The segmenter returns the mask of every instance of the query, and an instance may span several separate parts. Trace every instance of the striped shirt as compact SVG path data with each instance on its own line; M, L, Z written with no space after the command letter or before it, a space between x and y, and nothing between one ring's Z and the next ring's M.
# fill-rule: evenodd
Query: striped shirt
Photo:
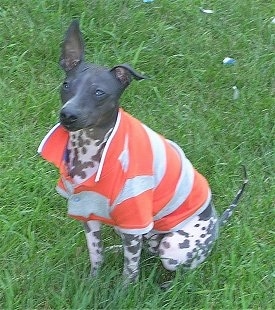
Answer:
M105 146L97 173L80 184L74 184L68 173L65 159L69 133L58 123L46 136L41 143L38 150L42 157L59 168L61 177L58 182L57 191L68 200L68 215L82 221L99 220L107 224L115 226L122 232L132 234L143 234L152 230L161 233L179 230L194 216L202 212L208 205L211 199L211 193L206 179L196 171L179 146L158 134L124 111L120 109L114 129Z

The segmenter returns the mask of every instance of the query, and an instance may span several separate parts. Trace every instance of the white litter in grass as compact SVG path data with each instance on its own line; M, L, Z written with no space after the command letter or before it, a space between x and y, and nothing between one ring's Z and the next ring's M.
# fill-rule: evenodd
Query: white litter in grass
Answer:
M232 87L233 91L233 100L235 100L239 99L240 95L240 92L236 85Z
M275 17L273 17L271 21L272 24L275 24Z
M214 12L214 10L210 9L204 9L201 7L200 6L200 11L207 14L213 14Z

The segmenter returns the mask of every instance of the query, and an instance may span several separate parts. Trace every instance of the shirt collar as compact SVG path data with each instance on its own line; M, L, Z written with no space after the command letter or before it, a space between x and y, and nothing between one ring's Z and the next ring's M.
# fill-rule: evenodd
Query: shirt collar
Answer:
M110 136L107 141L103 151L101 159L99 165L98 170L95 177L95 182L98 182L100 179L102 172L103 168L107 153L117 131L119 127L121 120L121 109L120 109L118 114L116 122L113 130Z

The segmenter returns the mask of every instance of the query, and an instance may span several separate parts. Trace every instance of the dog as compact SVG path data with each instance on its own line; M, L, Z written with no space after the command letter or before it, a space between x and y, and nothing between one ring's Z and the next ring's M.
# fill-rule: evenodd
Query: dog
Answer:
M207 181L192 165L180 147L175 143L166 139L123 110L119 104L119 99L133 78L139 80L147 78L126 64L116 66L111 69L85 62L84 57L84 44L78 21L74 20L66 32L59 63L65 72L66 77L61 87L61 95L62 107L60 111L60 123L53 127L40 144L38 151L44 159L54 164L61 171L57 187L57 192L68 200L68 215L81 221L83 221L91 265L91 275L97 275L103 262L103 247L100 235L101 222L113 226L122 239L124 256L123 278L128 283L138 280L140 256L143 244L147 244L149 252L159 256L164 267L171 272L181 266L191 269L196 267L208 257L218 236L219 228L226 223L236 206L245 188L247 182L246 171L244 181L233 202L219 218L213 205L211 191Z

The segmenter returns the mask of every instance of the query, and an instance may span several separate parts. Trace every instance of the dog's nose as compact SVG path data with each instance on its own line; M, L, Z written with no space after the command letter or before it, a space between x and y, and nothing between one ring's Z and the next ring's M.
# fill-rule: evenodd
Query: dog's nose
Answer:
M60 112L60 119L61 123L68 125L69 125L77 121L77 115L76 115L70 111L66 110L67 109L62 109Z

